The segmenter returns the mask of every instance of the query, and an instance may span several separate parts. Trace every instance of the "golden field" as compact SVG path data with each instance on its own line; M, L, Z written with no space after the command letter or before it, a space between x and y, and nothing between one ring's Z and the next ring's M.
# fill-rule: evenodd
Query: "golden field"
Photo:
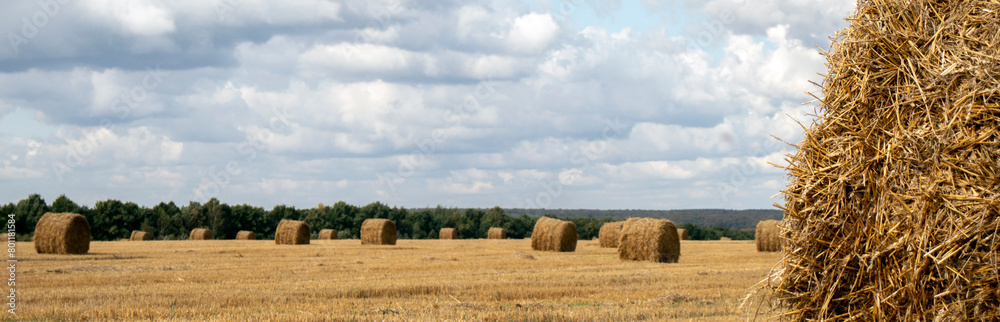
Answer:
M597 241L579 241L576 252L564 253L531 251L530 240L399 240L396 246L361 245L359 240L312 240L310 245L276 245L273 240L213 240L205 241L140 241L92 242L88 255L37 255L30 242L18 242L17 319L92 320L299 320L303 321L342 320L406 320L410 321L469 320L507 321L624 320L733 321L747 317L738 306L753 285L767 276L781 254L756 252L754 241L682 241L680 263L668 264L620 261L614 248L599 248Z

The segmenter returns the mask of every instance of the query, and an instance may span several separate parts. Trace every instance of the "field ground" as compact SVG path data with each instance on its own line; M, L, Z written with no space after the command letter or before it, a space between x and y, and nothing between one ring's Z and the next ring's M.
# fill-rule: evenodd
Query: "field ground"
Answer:
M747 318L738 307L752 285L763 279L781 256L776 253L757 253L753 241L683 241L679 264L618 261L616 249L598 248L598 241L580 241L575 253L538 252L530 250L530 240L400 240L396 246L362 246L358 240L314 241L309 245L277 245L271 240L246 241L214 240L202 241L92 242L88 255L38 255L30 242L17 243L17 319L175 320L366 320L706 320L731 321Z

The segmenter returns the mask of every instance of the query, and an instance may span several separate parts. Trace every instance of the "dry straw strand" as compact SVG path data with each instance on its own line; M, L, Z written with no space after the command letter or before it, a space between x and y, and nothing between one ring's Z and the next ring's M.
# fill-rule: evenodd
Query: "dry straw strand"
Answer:
M361 230L361 240L362 244L383 245L396 245L397 234L395 224L393 221L386 219L379 219L367 219L363 222Z
M456 239L458 238L457 233L457 229L453 228L442 228L439 233L439 239Z
M130 236L129 240L134 241L147 241L152 239L152 235L150 233L143 231L133 230Z
M575 251L576 245L579 238L576 226L573 222L560 220L547 217L541 217L536 223L533 230L531 238L532 250L570 252Z
M505 239L508 237L504 228L497 227L493 227L488 230L488 239Z
M251 231L239 231L236 236L237 241L238 240L255 240L258 238L257 237L255 233Z
M334 229L321 229L318 235L318 239L323 240L334 240L338 239L338 231Z
M84 216L73 213L50 213L42 215L35 227L33 241L36 252L40 254L85 254L89 251L90 241L90 229L88 221Z
M818 115L788 158L789 185L782 192L785 198L782 240L786 244L774 297L787 309L782 318L793 320L973 320L1000 320L1000 260L997 233L1000 222L1000 172L1000 94L1000 1L871 0L858 2L846 28L837 32L826 56L828 71L823 80Z
M781 250L780 229L780 221L776 220L766 220L758 223L756 227L755 236L757 251L762 252L777 252Z
M301 245L310 243L310 229L307 223L303 221L283 219L279 223L276 229L275 238L275 244L292 245Z
M612 222L606 223L602 225L599 231L599 243L600 247L607 248L613 248L618 247L621 231L625 221L620 221L618 222Z
M668 263L676 263L680 256L680 244L676 226L671 221L664 219L642 218L629 218L623 225L618 247L619 259Z
M210 240L214 238L212 231L204 228L196 228L191 231L189 236L189 240Z

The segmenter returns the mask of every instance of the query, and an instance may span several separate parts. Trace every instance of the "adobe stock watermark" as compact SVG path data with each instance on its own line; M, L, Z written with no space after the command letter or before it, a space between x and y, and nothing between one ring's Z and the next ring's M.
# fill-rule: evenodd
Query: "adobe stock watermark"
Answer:
M432 131L430 137L420 141L411 153L398 157L399 162L395 172L384 172L380 174L376 174L379 181L387 185L390 192L395 192L398 185L405 183L407 179L415 174L417 166L427 160L427 158L436 152L438 146L446 142L448 138L444 128L439 128ZM460 126L482 108L482 102L495 95L498 86L493 82L492 75L479 82L472 93L465 96L460 105L451 110L444 111L444 119L450 127Z
M377 1L365 2L366 6L366 11L372 15L372 19L368 21L363 29L356 35L353 43L349 43L346 47L343 47L343 55L350 59L360 51L359 45L370 43L375 34L372 33L376 30L383 30L388 27L394 16L398 15L402 8L402 1L398 0L390 0L388 1Z
M9 278L8 280L9 294L7 298L8 313L16 315L16 274L17 259L16 254L16 225L15 214L8 214L7 226L6 224L8 239L8 264Z
M621 122L618 117L613 120L609 119L604 120L605 125L601 132L602 134L601 140L593 141L581 148L570 156L570 163L576 165L576 169L580 169L584 171L590 167L595 161L599 157L607 151L608 145L607 141L617 137L621 137L627 128L627 126ZM564 185L571 185L576 180L572 178L561 174L553 181L542 179L540 182L542 190L536 193L533 199L527 197L526 204L536 209L547 208L555 200L563 195Z
M249 135L246 140L236 147L238 154L244 157L243 161L248 164L257 159L259 153L265 150L270 142L274 140L275 133L286 132L291 126L286 108L280 109L274 108L269 119L267 131L262 130ZM206 202L212 198L218 197L220 193L232 183L233 178L241 175L243 171L241 161L233 159L228 162L218 170L215 165L211 167L199 186L193 189L193 200L200 202Z
M44 28L48 25L50 21L58 15L64 5L69 4L72 0L43 0L36 2L39 7L33 14L21 18L22 24L18 34L12 31L7 33L8 41L15 55L19 54L21 46L29 44L39 33Z
M107 134L114 127L114 121L110 118L105 118L100 121L99 128L107 131L95 131L85 136L82 140L71 146L65 157L63 162L56 161L52 165L52 169L59 183L63 182L65 176L84 164L86 160L104 141ZM128 91L120 93L111 100L112 111L118 113L117 121L122 121L131 115L133 110L139 108L142 103L148 99L153 91L163 83L165 77L170 74L161 70L157 64L156 68L146 67L146 74L140 83L135 85Z

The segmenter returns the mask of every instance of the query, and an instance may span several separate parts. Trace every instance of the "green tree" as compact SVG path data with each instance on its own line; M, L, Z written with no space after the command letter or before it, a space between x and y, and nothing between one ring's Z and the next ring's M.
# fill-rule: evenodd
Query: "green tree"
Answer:
M187 235L192 229L199 228L207 228L208 226L207 215L203 206L198 201L190 201L189 204L181 209L184 226L184 231Z
M356 206L348 204L343 201L339 201L330 208L330 215L332 218L333 228L338 230L338 238L359 238L359 234L360 226L354 223L355 218L359 210Z
M509 232L512 227L511 218L504 213L503 209L498 206L496 206L486 211L481 220L479 228L475 235L479 238L483 238L488 234L488 230L492 227L496 227L503 228Z
M168 203L161 202L151 209L150 217L156 221L156 230L149 232L155 234L156 238L163 239L181 239L186 236L185 229L181 215L181 209L172 201Z
M16 224L15 230L17 234L24 234L26 235L34 231L34 229L38 221L45 213L50 212L50 209L43 198L38 194L31 194L27 198L20 201L17 204L14 211Z
M111 199L103 201L100 201L96 203L89 220L91 227L91 237L95 240L113 240L128 237L132 231L140 228L142 221L140 217L140 209L136 204L131 202L123 203L120 200Z
M60 213L66 212L79 213L79 205L74 202L68 198L63 194L53 201L50 211Z
M213 197L204 204L205 212L209 222L209 229L213 231L214 238L219 239L234 239L238 230L238 225L233 217L230 205L221 202L217 199Z

